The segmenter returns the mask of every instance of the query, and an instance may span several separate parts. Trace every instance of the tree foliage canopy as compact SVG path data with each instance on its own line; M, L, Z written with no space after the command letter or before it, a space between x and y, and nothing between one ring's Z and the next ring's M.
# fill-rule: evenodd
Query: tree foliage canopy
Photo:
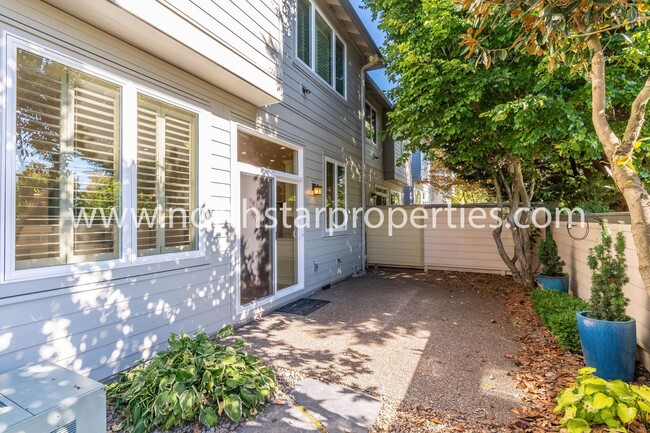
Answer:
M566 202L575 205L591 200L610 204L620 199L607 177L601 147L590 120L590 87L583 75L571 74L569 67L561 66L547 74L549 60L533 55L508 55L501 61L493 63L489 69L477 67L476 59L468 59L469 45L461 45L460 34L479 33L471 30L475 20L451 0L428 0L409 2L397 0L368 0L367 5L379 19L379 27L386 32L387 40L384 49L388 75L397 85L390 96L395 103L394 111L390 115L388 129L394 136L407 142L409 151L422 150L430 154L435 150L443 150L435 154L450 169L469 181L479 181L491 186L494 168L512 159L520 160L527 178L536 178L537 190L536 199ZM617 90L611 100L611 111L631 102L635 94L626 77L634 65L626 64L616 71L612 71L621 81L613 84ZM495 46L509 46L518 38L517 29L494 21L489 42Z

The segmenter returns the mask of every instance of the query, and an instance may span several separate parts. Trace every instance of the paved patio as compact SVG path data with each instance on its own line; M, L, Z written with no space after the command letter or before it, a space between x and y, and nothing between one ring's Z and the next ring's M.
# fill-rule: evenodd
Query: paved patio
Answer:
M278 370L294 372L299 377L311 377L359 390L381 398L387 410L393 410L401 403L426 407L443 414L455 414L483 417L504 423L512 418L510 410L521 403L511 374L517 368L512 358L520 348L515 339L518 329L510 321L502 303L484 289L486 284L498 287L506 281L504 277L483 275L469 278L460 274L437 272L427 274L415 271L382 270L370 272L366 277L348 280L310 297L332 301L306 317L279 313L273 313L241 328L237 333L252 344L252 349Z

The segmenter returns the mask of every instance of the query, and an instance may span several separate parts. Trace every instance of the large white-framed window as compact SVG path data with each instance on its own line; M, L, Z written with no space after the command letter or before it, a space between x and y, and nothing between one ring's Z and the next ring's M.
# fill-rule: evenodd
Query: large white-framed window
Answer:
M307 66L340 95L345 98L347 89L347 73L346 69L347 59L347 47L345 43L318 7L311 0L297 0L296 13L296 57Z
M200 215L193 212L198 202L198 173L197 156L200 119L205 119L206 111L141 85L59 48L9 33L4 33L5 48L2 53L7 85L3 163L5 174L3 181L5 222L3 228L5 237L2 281L14 281L146 264L205 256L205 249L199 238ZM143 198L154 201L147 218L142 218ZM153 232L154 241L146 244L142 232ZM154 184L155 194L145 191Z
M346 216L347 212L347 171L345 163L331 158L325 157L325 186L324 203L326 210L325 215L325 227L328 232L342 231L347 230L347 220Z

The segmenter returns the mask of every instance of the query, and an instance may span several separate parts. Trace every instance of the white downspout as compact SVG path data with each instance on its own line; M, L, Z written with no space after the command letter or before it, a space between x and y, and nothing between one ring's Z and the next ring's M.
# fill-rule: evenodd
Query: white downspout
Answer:
M366 273L366 230L365 223L366 201L366 159L365 124L365 87L366 81L365 76L365 72L380 62L375 60L363 65L360 71L360 79L361 85L360 92L361 98L360 102L361 124L360 130L361 146L361 191L362 199L361 203L362 211L362 220L360 225L362 230L361 237L361 270L357 275L358 277Z

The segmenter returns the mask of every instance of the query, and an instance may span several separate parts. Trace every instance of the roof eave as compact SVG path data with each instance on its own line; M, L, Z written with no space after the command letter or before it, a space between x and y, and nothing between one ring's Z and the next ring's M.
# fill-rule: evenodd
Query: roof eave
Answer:
M369 62L371 58L379 61L371 69L378 69L382 67L381 58L381 52L358 15L355 9L349 0L325 0L332 9L337 18L344 27L346 31Z

